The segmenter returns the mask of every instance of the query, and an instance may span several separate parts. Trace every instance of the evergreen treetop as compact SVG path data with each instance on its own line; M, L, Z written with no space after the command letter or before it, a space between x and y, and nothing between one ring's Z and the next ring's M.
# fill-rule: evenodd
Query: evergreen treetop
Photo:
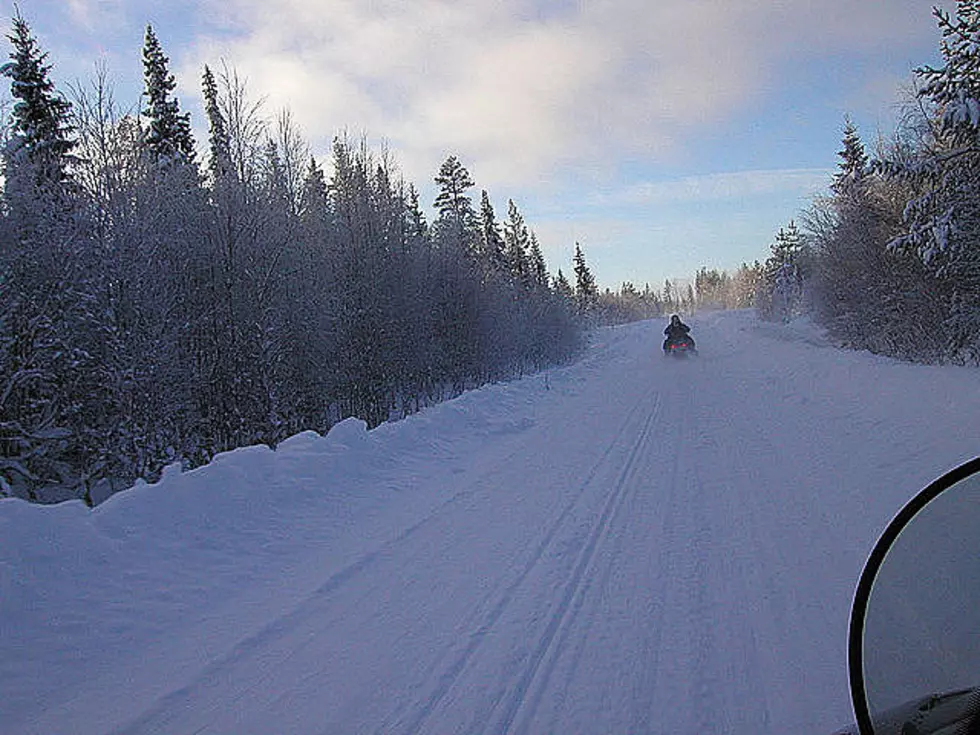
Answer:
M168 69L169 59L164 54L161 46L151 26L147 24L143 50L144 80L147 105L141 114L149 120L149 129L146 139L147 146L157 160L165 160L177 157L189 162L194 159L194 146L191 130L189 113L180 113L179 101L171 95L176 87L176 81Z
M767 269L773 272L783 265L794 263L797 256L802 248L803 243L802 236L792 219L785 228L781 227L775 237L775 242L770 246L771 255L767 262Z
M838 164L839 171L834 177L831 187L832 191L839 196L849 196L858 192L862 181L868 173L869 161L856 127L850 118L845 118L842 140L843 149L837 153L841 160Z
M482 254L485 261L490 268L497 271L505 271L504 241L491 203L487 191L483 189L481 197L480 220Z
M530 244L529 232L524 219L517 206L512 199L508 201L508 219L504 226L505 256L508 268L513 278L520 283L526 279L529 268L527 251Z
M205 64L202 83L205 103L205 110L209 123L209 142L211 158L209 163L212 174L216 180L222 178L232 171L230 148L230 141L227 129L227 125L219 106L217 86L211 69Z
M325 175L315 158L311 156L303 182L300 195L299 212L304 219L326 221L329 204L329 195Z
M434 180L440 190L434 202L439 214L438 221L439 229L456 240L457 244L467 248L471 247L477 220L476 214L466 192L475 185L469 173L455 156L449 156L442 165Z
M980 132L980 0L958 0L956 14L952 16L938 7L932 9L943 37L939 47L945 64L939 69L928 66L919 67L914 72L925 82L918 94L934 103L938 108L941 133L952 146L976 146Z
M556 294L570 301L574 300L574 289L560 268L559 268L554 279L553 288Z
M547 266L538 239L534 232L530 232L529 238L528 257L532 285L546 288L548 284Z
M596 306L599 294L598 288L594 277L586 262L585 257L580 245L576 243L573 261L575 275L576 279L575 292L578 308L583 312L589 311Z
M428 225L426 221L425 216L421 209L419 196L414 184L409 184L405 210L405 215L408 221L410 238L414 241L422 240L428 236Z
M0 68L0 73L11 79L11 93L16 101L12 114L12 137L7 157L18 149L25 151L31 161L41 166L45 176L58 182L65 178L68 156L77 143L71 136L72 130L69 120L72 105L56 93L54 84L48 76L52 66L45 64L47 53L41 51L25 19L18 13L13 19L11 32L7 37L14 47L9 61Z

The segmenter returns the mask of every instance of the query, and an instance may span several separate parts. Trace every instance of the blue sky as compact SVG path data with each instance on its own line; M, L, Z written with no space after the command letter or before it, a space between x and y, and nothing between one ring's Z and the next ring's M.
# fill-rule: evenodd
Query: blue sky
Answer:
M404 174L432 203L432 178L446 156L456 154L475 179L474 202L486 188L501 218L513 197L540 238L551 269L569 270L575 242L580 242L601 285L616 288L623 280L658 285L666 278L688 277L699 267L734 269L740 262L766 258L774 233L825 187L834 168L844 115L849 113L868 142L892 127L901 89L917 65L938 63L938 33L928 0L378 0L52 0L21 0L18 6L53 63L56 83L89 82L98 59L106 64L120 104L135 105L142 86L140 52L145 24L152 23L177 76L182 107L189 110L203 139L199 76L204 63L234 67L270 117L288 107L319 159L328 162L330 139L343 129L387 145Z

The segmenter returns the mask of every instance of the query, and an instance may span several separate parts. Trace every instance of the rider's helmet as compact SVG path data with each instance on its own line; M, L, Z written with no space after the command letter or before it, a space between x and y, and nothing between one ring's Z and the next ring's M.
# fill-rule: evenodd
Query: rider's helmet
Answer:
M681 321L679 315L675 314L673 314L670 319L672 325L675 325L680 323Z

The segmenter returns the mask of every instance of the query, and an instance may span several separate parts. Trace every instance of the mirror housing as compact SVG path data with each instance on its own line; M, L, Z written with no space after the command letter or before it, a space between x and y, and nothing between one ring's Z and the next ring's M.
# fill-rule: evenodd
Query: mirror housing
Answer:
M870 554L860 578L851 610L848 646L849 683L858 732L862 735L926 735L930 733L980 733L980 648L980 627L974 624L980 614L980 456L939 477L905 505L886 528Z

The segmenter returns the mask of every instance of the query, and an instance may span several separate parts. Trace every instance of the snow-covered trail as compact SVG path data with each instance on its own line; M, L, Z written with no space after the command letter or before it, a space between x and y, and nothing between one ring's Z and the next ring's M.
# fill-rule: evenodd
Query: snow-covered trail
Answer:
M302 435L278 450L234 452L208 467L114 499L87 516L81 508L53 511L0 502L0 531L28 549L0 551L0 674L2 733L661 733L828 733L850 719L844 666L849 599L866 553L899 504L944 470L976 453L980 417L980 381L974 370L911 366L825 347L804 332L759 324L745 313L704 315L691 322L702 353L698 360L667 361L659 353L659 322L602 331L583 362L547 374L484 389L367 435L350 423L323 439ZM77 540L96 552L65 566L30 538L64 532L82 519L87 531Z

